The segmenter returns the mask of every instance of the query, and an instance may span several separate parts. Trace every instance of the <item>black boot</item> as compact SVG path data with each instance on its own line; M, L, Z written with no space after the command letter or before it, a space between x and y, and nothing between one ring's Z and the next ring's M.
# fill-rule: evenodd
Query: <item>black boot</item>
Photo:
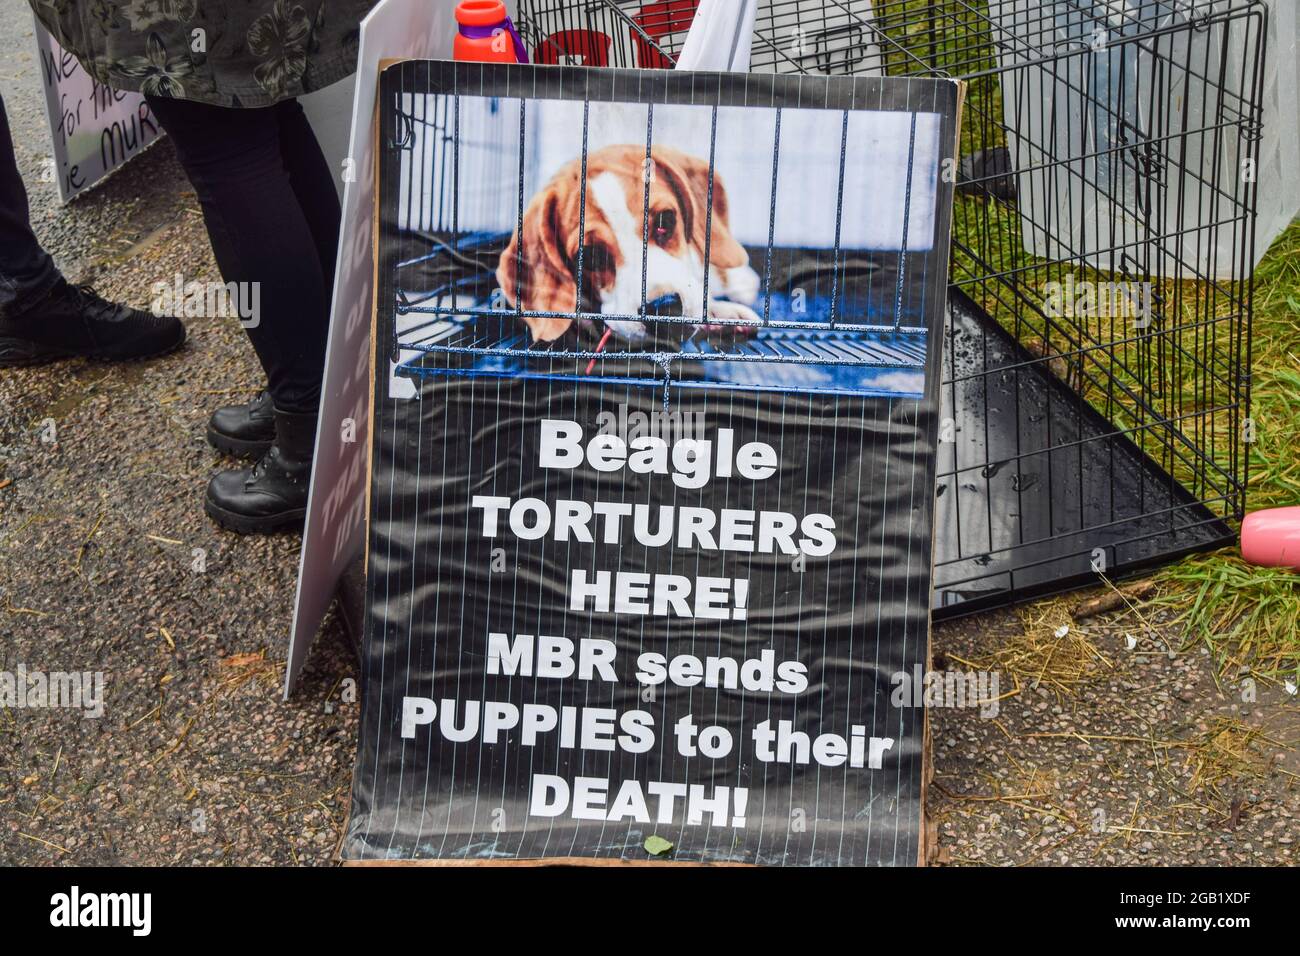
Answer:
M305 517L317 419L316 413L292 414L273 409L275 440L267 452L250 468L221 471L213 476L207 488L205 510L221 527L241 533L264 533L282 529L301 528Z
M268 451L276 437L272 401L268 392L264 390L246 404L220 407L212 414L207 427L207 440L218 450L236 456L259 456Z
M172 352L184 342L186 335L184 324L174 317L162 316L106 301L88 287L72 285L61 279L42 297L0 315L0 368L41 364L63 358L82 357L107 361L145 358Z

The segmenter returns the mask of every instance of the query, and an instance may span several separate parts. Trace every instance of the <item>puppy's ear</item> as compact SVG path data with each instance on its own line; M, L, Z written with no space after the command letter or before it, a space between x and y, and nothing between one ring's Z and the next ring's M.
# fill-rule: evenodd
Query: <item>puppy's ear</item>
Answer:
M678 197L688 221L684 226L688 238L704 255L706 220L709 232L708 252L712 265L719 269L728 269L749 264L749 255L732 235L729 228L729 206L725 188L715 169L712 194L712 216L706 216L709 199L709 167L706 161L672 148L655 146L652 150L652 157L669 187Z
M577 303L575 284L562 244L561 217L561 194L568 181L558 180L550 183L532 199L524 214L522 229L517 229L499 259L496 277L510 307L520 306L524 311L575 312ZM550 341L559 337L571 324L571 318L522 316L532 332L534 341Z

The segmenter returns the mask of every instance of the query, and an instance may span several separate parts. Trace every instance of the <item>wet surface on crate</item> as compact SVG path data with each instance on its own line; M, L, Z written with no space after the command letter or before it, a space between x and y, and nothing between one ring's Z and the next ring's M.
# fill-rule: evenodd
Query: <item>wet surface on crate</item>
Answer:
M945 328L936 511L934 610L937 616L952 615L1095 581L1098 569L1112 575L1182 553L1220 545L1233 537L1225 525L1051 370L1050 363L1028 352L960 292L950 290L949 321Z

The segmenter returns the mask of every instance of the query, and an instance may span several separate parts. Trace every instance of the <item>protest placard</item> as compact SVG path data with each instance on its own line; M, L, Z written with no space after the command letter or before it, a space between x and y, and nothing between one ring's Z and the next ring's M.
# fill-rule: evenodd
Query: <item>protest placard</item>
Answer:
M372 223L375 210L375 108L379 65L384 58L450 56L455 29L453 2L430 3L423 0L380 0L361 23L356 77L348 100L346 150L339 169L343 185L341 227L315 453L283 690L287 698L294 688L319 627L334 600L340 577L361 557L364 536L366 447L369 439L368 371L371 349L370 322L374 306ZM332 89L310 95L304 105L329 158L331 142L343 139L340 117L327 124L328 111L337 98Z
M38 20L35 26L39 72L48 116L53 152L47 173L57 184L61 200L65 203L109 175L161 136L162 130L140 93L114 90L87 74L73 55L62 48Z
M792 77L407 62L381 76L377 316L361 742L343 854L346 859L538 860L552 858L810 864L915 863L922 849L924 707L894 694L898 676L927 663L940 325L943 310L958 83L936 80Z

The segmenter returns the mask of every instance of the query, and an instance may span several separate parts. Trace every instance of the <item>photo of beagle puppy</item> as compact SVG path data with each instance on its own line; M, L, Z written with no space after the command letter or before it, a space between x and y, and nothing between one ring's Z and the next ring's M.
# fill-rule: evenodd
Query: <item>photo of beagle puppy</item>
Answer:
M580 157L566 164L529 200L522 220L499 259L495 277L511 309L521 308L534 342L552 342L568 331L580 312L584 323L601 314L606 331L634 347L669 330L680 340L700 334L751 335L762 321L751 307L759 296L760 282L747 253L729 230L727 190L715 170L710 196L709 162L671 147L654 146L651 151L647 214L645 145L608 145L588 154L584 184ZM645 320L660 316L681 316L687 323L654 323L664 328L648 329Z

